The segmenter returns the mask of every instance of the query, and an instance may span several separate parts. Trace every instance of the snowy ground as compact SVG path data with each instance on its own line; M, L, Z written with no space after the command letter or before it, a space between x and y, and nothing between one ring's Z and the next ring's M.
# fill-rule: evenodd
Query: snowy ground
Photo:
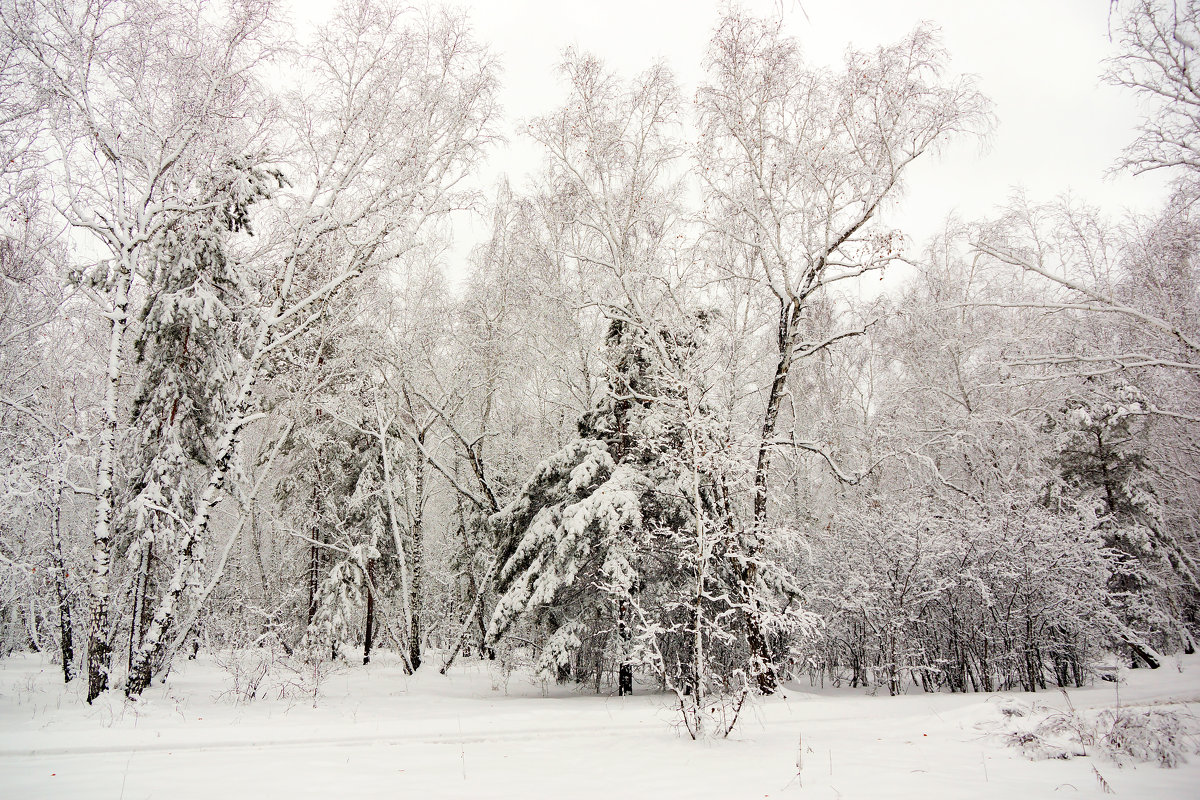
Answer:
M1200 798L1200 755L1172 770L1146 764L1120 767L1099 755L1061 760L1029 761L994 734L1022 721L1001 712L1035 703L1061 709L1067 702L1061 694L867 696L860 690L814 690L798 686L749 708L731 740L692 742L674 726L675 716L665 696L597 697L501 674L495 666L465 659L446 677L432 669L409 678L385 655L369 667L344 667L320 678L316 704L308 693L315 677L296 675L260 685L259 700L237 702L229 669L206 659L181 664L165 686L155 685L140 704L126 704L118 693L90 707L82 702L80 685L63 689L59 670L36 655L0 660L0 798L232 798L251 797L579 798L583 797L726 798L1049 798L1102 796L1099 774L1118 798ZM1150 706L1200 717L1200 657L1170 662L1157 672L1123 671L1119 688L1108 682L1070 693L1077 710L1115 705Z

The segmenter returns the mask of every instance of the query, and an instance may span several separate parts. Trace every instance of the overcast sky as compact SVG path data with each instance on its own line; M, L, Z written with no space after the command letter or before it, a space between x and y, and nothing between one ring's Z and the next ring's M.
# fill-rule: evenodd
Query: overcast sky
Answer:
M1148 211L1163 199L1163 177L1107 176L1110 165L1132 137L1140 107L1129 93L1100 83L1103 59L1112 54L1108 0L743 0L742 7L761 15L780 13L810 60L836 65L849 44L861 49L897 40L923 19L941 26L954 71L977 74L982 91L993 100L999 125L986 147L964 142L912 169L902 204L890 212L889 220L919 241L940 229L949 211L971 220L990 213L1020 185L1035 200L1049 200L1065 192L1117 215L1126 207ZM689 97L702 77L701 60L724 0L466 0L479 38L491 44L504 66L502 100L509 124L553 110L565 94L553 68L567 45L597 54L613 69L630 77L660 58L672 67ZM536 149L516 136L490 159L487 182L506 171L518 188L537 165ZM482 233L480 226L458 226L455 233L476 239ZM310 13L304 2L297 2L298 22Z

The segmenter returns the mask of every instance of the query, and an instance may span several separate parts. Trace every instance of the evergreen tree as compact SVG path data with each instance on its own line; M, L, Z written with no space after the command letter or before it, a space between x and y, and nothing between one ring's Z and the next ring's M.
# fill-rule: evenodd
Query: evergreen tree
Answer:
M1137 659L1154 669L1161 663L1152 641L1162 647L1177 634L1190 651L1193 639L1180 620L1180 606L1195 597L1197 569L1194 561L1166 529L1147 448L1147 400L1135 386L1120 383L1105 397L1092 403L1076 401L1067 409L1060 435L1058 463L1067 491L1094 502L1105 544L1112 556L1108 585L1111 608L1117 621L1118 638L1128 645Z
M549 628L539 663L542 674L567 673L573 656L578 680L590 672L598 684L605 654L618 661L618 693L632 692L634 667L646 666L677 693L694 736L701 727L686 708L710 690L745 698L751 656L742 622L747 606L771 607L767 628L784 640L810 621L790 604L778 612L768 598L797 594L766 548L748 553L731 500L728 433L702 401L702 375L695 362L706 320L700 313L689 331L653 328L623 317L611 320L605 348L609 365L607 392L579 422L580 437L541 464L513 501L491 518L502 565L497 583L499 596L487 637L493 643L521 619ZM757 566L758 582L746 585L747 564Z
M138 564L133 589L127 692L136 696L148 683L180 596L197 584L204 565L204 540L191 529L203 468L211 467L220 433L228 423L236 397L238 360L246 355L241 339L250 320L236 261L229 251L229 238L236 233L250 234L249 208L283 181L279 173L256 167L254 158L229 161L224 172L206 177L192 211L160 231L134 273L147 287L136 317L141 326L134 341L138 379L132 410L130 475L134 476L118 519L130 533L129 559ZM174 570L164 588L153 619L147 619L149 585L154 564L153 546L160 541L176 554Z

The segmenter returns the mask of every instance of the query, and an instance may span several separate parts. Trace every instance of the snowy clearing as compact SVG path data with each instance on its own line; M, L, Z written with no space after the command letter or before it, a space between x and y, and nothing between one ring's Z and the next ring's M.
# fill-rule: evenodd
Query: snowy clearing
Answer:
M757 798L1102 797L1098 773L1117 797L1194 798L1200 785L1200 757L1171 770L1147 764L1119 766L1101 755L1031 762L1002 739L1031 705L1065 711L1062 693L866 695L862 690L815 690L793 684L781 695L753 704L730 740L694 743L674 727L676 716L666 696L646 693L625 699L579 693L573 687L543 686L493 665L466 658L446 677L429 667L416 677L406 677L395 659L384 654L369 666L344 666L323 677L315 706L310 696L234 702L229 672L210 658L179 664L165 686L155 684L138 704L107 694L91 708L82 702L82 686L62 687L59 669L35 654L0 661L0 787L7 798L384 797L676 797ZM1120 687L1104 682L1070 693L1070 701L1079 711L1113 706L1134 707L1172 708L1194 725L1200 706L1200 658L1188 657L1155 671L1122 671Z

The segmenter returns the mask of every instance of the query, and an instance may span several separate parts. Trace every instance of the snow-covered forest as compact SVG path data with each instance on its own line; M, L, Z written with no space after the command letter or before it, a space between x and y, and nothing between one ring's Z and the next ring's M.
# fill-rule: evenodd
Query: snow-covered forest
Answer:
M1121 0L1110 5L1109 57L1094 72L1144 110L1131 141L1110 155L1114 174L1157 176L1171 187L1159 207L1111 215L1064 190L1057 202L1000 194L985 217L936 220L938 235L917 240L892 224L917 168L952 147L985 148L1000 119L981 80L956 72L935 21L895 32L890 45L848 50L835 66L809 59L786 19L728 7L711 22L697 86L685 86L665 61L626 75L583 49L565 47L556 68L562 103L531 119L511 120L500 101L504 65L460 9L345 0L313 26L294 26L277 0L0 0L0 663L53 665L77 709L135 707L196 660L222 667L233 702L320 689L321 676L382 661L429 687L466 668L517 675L576 694L654 696L685 738L729 737L751 707L798 687L848 688L879 695L1079 689L1128 670L1178 672L1200 633L1200 1ZM511 129L539 154L535 169L510 175L493 158Z

